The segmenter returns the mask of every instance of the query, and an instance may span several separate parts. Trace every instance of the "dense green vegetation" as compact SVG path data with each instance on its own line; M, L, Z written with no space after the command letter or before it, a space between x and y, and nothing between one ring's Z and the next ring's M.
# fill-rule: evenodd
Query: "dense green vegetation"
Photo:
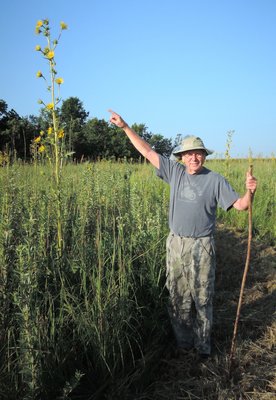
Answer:
M159 398L138 396L138 389L150 387L161 350L169 340L170 330L166 309L166 291L164 287L165 243L167 233L168 187L155 176L153 168L147 164L115 163L110 160L94 163L69 164L64 167L61 185L61 210L63 253L59 253L56 228L56 197L50 176L52 172L46 164L22 165L18 162L0 169L0 261L0 340L1 347L0 398L4 400L22 399L111 398L114 390L119 398ZM254 204L254 237L275 245L276 223L275 194L276 187L275 160L254 160L254 172L260 181ZM247 161L228 160L228 164L211 159L206 166L225 174L237 190L243 192ZM246 234L247 214L233 210L229 213L219 212L219 221ZM223 392L228 385L224 382L224 388L218 388ZM221 398L210 394L210 399ZM224 350L222 356L224 363L226 355Z

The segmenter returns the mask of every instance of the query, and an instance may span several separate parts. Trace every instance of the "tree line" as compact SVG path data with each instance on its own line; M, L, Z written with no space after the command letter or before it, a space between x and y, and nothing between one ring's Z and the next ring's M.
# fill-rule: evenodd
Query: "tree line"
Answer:
M56 110L61 124L65 132L65 144L68 151L73 153L73 158L78 161L83 158L93 160L105 158L126 158L136 160L140 159L140 155L120 129L106 121L102 119L94 118L89 119L89 114L84 108L83 104L78 97L70 97L63 101L61 107ZM41 109L38 116L31 115L24 117L20 116L14 109L9 110L8 105L5 101L0 99L0 150L2 154L8 154L13 158L29 161L32 159L32 144L35 138L40 135L40 131L46 131L49 125L49 116L45 109ZM145 124L135 124L131 127L154 148L158 152L165 155L169 155L179 140L179 135L174 141L170 138L166 138L159 134L155 134L149 131Z

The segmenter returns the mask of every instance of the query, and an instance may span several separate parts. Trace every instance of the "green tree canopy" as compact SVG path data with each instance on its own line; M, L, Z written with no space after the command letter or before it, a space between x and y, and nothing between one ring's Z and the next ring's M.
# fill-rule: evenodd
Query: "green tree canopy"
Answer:
M22 159L27 160L30 156L30 143L37 133L37 126L33 124L31 118L25 117L20 117L16 111L12 109L8 112L8 105L4 100L0 100L0 151L8 151L13 158L18 157Z
M65 129L66 137L66 141L69 151L77 151L76 147L78 147L78 143L80 139L81 130L85 123L89 113L85 111L83 104L78 97L69 97L68 99L63 101L60 111L60 119L61 123Z
M138 159L142 156L134 147L123 131L117 127L102 119L93 118L87 121L89 113L84 109L83 104L78 97L70 97L62 103L61 108L56 110L61 126L65 129L66 145L69 151L73 151L77 159L84 157L89 159L108 158L114 157L116 159L125 157L134 159ZM9 149L10 152L25 160L31 157L30 150L32 140L39 135L40 130L46 131L51 124L48 111L42 108L38 116L20 117L13 109L9 111L7 103L3 100L0 100L0 150ZM135 124L131 125L133 129L159 153L166 155L170 154L173 147L171 139L164 138L161 134L154 134L150 132L145 124Z

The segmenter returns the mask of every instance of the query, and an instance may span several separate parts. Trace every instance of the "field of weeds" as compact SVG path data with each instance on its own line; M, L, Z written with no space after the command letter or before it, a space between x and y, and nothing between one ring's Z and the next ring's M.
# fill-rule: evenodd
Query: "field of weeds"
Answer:
M216 239L217 255L217 268L212 357L202 364L193 353L181 355L175 353L173 337L166 310L167 294L164 286L165 256L165 242L167 234L168 187L155 176L153 168L146 164L116 163L105 161L92 164L68 165L63 168L58 199L50 178L51 171L44 165L9 165L0 170L0 264L0 398L4 400L31 399L141 399L207 399L234 399L271 400L275 398L275 350L276 328L275 322L276 210L276 165L274 159L253 160L254 173L260 184L253 203L253 236L251 260L240 317L235 357L231 374L229 370L229 354L238 298L246 255L248 215L232 210L228 213L219 210ZM247 160L209 160L207 167L224 174L238 192L244 193L245 173L248 167Z

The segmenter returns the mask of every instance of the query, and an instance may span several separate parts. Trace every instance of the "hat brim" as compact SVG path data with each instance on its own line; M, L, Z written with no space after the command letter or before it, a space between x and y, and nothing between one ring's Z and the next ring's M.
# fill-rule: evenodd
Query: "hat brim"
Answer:
M182 148L184 147L178 146L176 151L173 151L172 154L176 156L177 154L178 156L182 153L193 150L202 150L206 152L206 155L209 155L213 153L215 151L206 148L204 147L200 147L184 148L186 149Z

